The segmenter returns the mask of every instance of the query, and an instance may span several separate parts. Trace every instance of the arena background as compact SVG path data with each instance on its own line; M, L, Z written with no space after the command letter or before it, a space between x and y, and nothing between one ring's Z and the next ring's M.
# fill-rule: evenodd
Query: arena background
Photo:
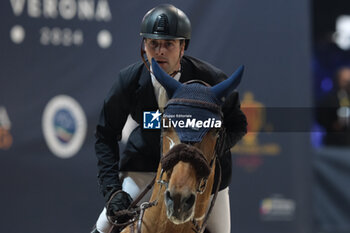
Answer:
M8 0L0 2L0 65L0 180L1 232L88 232L96 220L104 203L97 187L97 172L94 151L94 130L104 98L121 68L140 60L140 23L146 11L164 1L68 0ZM262 233L308 233L314 230L314 215L312 211L312 156L315 151L311 148L310 135L312 113L311 34L311 2L303 0L286 1L270 0L231 1L221 0L183 1L168 1L183 10L191 20L193 31L190 45L187 54L206 60L229 74L242 64L247 66L240 89L242 105L253 107L254 112L247 112L251 133L238 145L232 149L234 170L230 187L232 232L247 233L257 232ZM302 124L294 128L296 120Z

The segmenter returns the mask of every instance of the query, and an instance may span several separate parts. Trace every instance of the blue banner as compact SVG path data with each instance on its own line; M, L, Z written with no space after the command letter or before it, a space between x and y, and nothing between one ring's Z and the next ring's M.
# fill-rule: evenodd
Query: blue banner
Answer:
M0 196L2 232L89 232L105 204L97 188L97 161L94 154L94 131L103 100L121 68L140 60L141 39L139 33L141 19L147 11L161 2L156 1L60 0L7 0L0 3L1 36L0 43L0 168L1 173L0 182L2 189ZM187 54L209 62L229 74L244 63L246 70L239 90L243 106L255 106L258 112L246 112L251 132L232 150L234 170L230 187L232 232L247 233L311 232L310 190L311 154L308 132L275 132L268 117L264 118L263 109L271 107L311 107L309 24L309 2L300 0L284 2L275 0L269 1L197 1L169 1L185 12L191 20L193 30L192 37Z

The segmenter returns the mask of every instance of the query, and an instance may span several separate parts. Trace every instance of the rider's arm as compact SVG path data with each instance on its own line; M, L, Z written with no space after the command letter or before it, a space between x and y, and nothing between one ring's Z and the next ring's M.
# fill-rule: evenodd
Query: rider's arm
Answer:
M240 104L239 95L237 91L233 91L225 97L224 102L222 106L223 120L223 127L225 127L226 133L224 143L224 151L230 150L247 132L247 122L245 114L241 111ZM216 78L217 82L221 82L228 77L223 73L219 72Z
M116 191L121 190L122 186L119 177L119 148L118 141L121 141L122 130L125 124L127 117L130 112L131 102L131 96L130 83L127 76L120 73L110 91L104 101L103 107L101 111L99 121L96 130L96 135L95 150L98 161L98 180L101 193L108 199L106 195L110 194L112 190Z
M234 91L226 97L226 99L222 107L224 121L223 124L226 129L226 135L224 145L224 149L229 149L233 147L247 132L247 121L245 115L240 108L240 104L238 92Z
M223 125L226 133L224 138L223 151L218 155L221 168L222 177L221 178L220 190L224 189L230 184L232 172L232 159L230 149L232 147L246 134L247 130L247 122L246 118L244 114L240 108L240 103L239 99L238 92L234 91L226 97L222 106L223 118ZM211 85L214 85L228 78L223 72L218 72L215 78L215 82ZM213 193L217 184L219 175L216 168L214 186Z
M246 134L247 128L247 123L246 118L244 114L240 108L240 104L237 92L233 92L227 97L222 108L223 114L223 127L225 127L225 135L223 143L223 150L219 157L221 168L221 174L222 174L220 187L219 191L223 189L230 185L232 172L232 159L230 149L232 147ZM218 179L218 174L216 171L215 176L215 180L214 187L216 187Z

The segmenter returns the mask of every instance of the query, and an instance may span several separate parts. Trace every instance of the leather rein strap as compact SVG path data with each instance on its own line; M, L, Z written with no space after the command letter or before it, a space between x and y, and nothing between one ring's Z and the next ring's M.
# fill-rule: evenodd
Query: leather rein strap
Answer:
M141 222L142 220L143 214L145 209L155 205L157 204L152 202L147 202L143 203L140 207L136 207L136 206L145 195L150 191L154 184L156 178L156 174L153 179L131 204L130 205L127 210L124 210L118 211L116 215L125 215L134 216L130 220L124 223L121 223L113 222L111 218L107 215L107 218L109 222L113 225L109 233L113 233L115 226L119 229L124 227L130 225L131 232L134 233L134 222L138 220L139 222L141 218ZM119 191L116 191L110 199L111 200ZM106 206L107 206L106 209L110 203L109 201ZM141 228L137 231L141 233ZM137 220L136 217L139 216ZM144 204L148 204L149 205L144 205Z

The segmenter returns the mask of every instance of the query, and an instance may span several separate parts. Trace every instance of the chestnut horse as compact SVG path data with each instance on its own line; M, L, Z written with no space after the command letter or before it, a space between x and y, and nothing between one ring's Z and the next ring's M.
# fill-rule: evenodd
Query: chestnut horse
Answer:
M204 130L193 127L189 129L181 129L171 126L162 129L162 154L161 161L158 167L156 179L150 201L142 204L139 220L124 228L123 233L182 233L193 232L202 233L205 228L205 220L209 217L208 212L214 179L216 155L221 129L208 127ZM177 113L185 114L194 112L195 118L209 119L221 123L221 98L226 96L237 87L240 82L243 71L242 66L228 79L212 87L205 86L201 83L181 84L163 71L152 58L152 68L155 76L166 90L170 99L163 114L163 120L168 121Z

